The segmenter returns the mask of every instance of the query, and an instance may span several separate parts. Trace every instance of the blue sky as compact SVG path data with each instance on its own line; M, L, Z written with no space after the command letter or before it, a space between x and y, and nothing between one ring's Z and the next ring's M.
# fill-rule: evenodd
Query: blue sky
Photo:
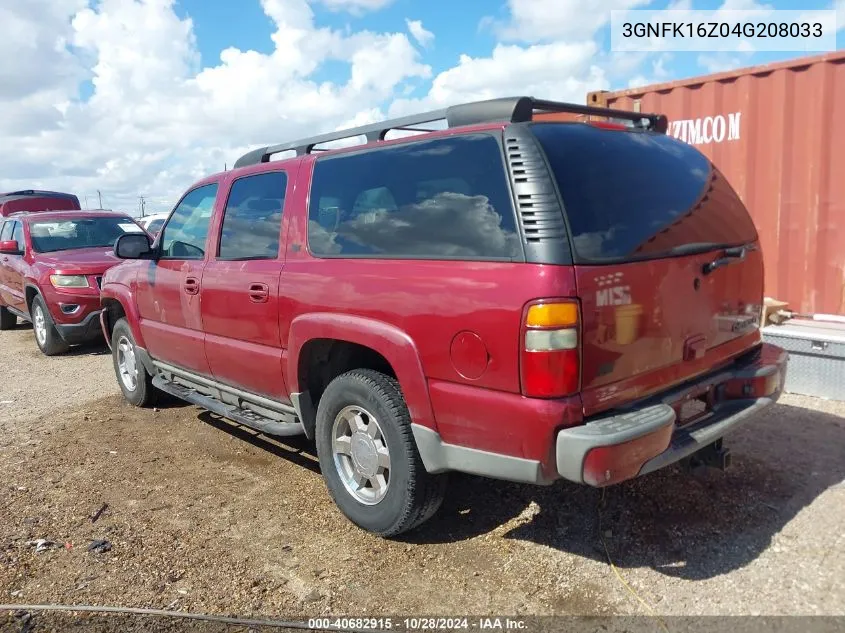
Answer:
M421 20L426 29L434 33L436 41L425 53L425 62L432 66L435 75L455 65L462 54L479 57L489 54L497 40L493 28L485 23L487 17L502 21L508 18L507 2L492 0L430 0L423 2L408 0L396 0L380 10L356 14L330 10L320 5L313 5L316 24L334 29L369 30L376 32L402 31L406 29L405 19ZM193 20L203 65L218 64L220 52L230 46L269 54L274 49L270 37L276 27L256 0L244 0L236 3L229 0L177 0L176 12ZM675 53L662 64L670 80L706 74L713 69L696 53ZM741 66L770 63L803 56L794 52L760 52L752 54L719 56L720 65L732 65L731 61L739 61ZM768 0L760 4L779 10L829 10L834 7L829 0ZM342 81L348 76L348 68L342 63L329 64L313 75L321 80ZM724 0L694 0L693 9L716 10L724 4ZM610 41L609 24L597 31L595 36L605 51L609 51ZM626 76L612 77L611 89L627 88ZM639 8L660 9L669 7L670 1L657 0ZM845 48L845 30L837 33L837 49Z
M0 146L15 148L0 155L0 190L42 188L70 191L93 200L99 189L109 207L132 211L143 194L150 212L166 210L193 181L231 165L239 155L255 147L461 102L518 94L583 103L588 91L636 87L801 56L797 53L610 53L609 10L668 8L670 0L271 0L28 0L0 5L5 37L0 38L0 59L16 60L0 66ZM836 9L845 27L845 0L671 0L674 9ZM845 30L838 31L837 46L845 49Z

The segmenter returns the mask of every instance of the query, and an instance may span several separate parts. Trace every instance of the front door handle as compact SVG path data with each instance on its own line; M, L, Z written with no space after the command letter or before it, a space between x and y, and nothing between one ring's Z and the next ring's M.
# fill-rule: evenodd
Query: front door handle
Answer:
M268 284L257 282L249 285L249 296L251 301L255 303L266 303L269 298L269 289Z
M198 294L199 290L199 280L194 277L187 277L184 281L184 285L183 287L185 292L190 295L194 295Z

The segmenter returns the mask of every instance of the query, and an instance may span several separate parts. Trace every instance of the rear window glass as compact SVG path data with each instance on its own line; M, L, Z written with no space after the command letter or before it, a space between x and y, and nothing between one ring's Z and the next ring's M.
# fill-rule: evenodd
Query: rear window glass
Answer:
M729 184L708 159L693 147L665 135L607 130L581 124L537 124L532 127L545 151L561 192L578 260L595 262L651 258L670 255L695 245L740 245L755 240L757 235L753 222L744 206Z
M491 135L475 134L420 142L318 160L314 168L309 209L309 247L314 254L322 256L446 259L512 259L522 256L514 212L499 143Z

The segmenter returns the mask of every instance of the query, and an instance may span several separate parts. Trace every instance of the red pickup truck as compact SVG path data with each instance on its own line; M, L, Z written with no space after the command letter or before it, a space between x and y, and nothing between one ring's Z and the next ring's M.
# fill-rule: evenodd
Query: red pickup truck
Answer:
M102 334L98 316L100 309L99 283L105 270L119 261L113 254L113 246L118 236L128 232L144 232L130 217L122 214L79 211L40 211L31 213L17 213L0 219L0 331L16 326L18 318L32 322L37 345L46 356L65 352L69 346L100 338Z
M608 486L686 459L724 468L729 458L721 438L778 399L785 377L786 353L762 342L758 328L763 300L763 259L753 221L722 173L698 150L666 135L666 117L519 98L474 103L256 150L238 159L234 169L199 180L182 196L154 243L145 235L121 235L114 253L131 261L112 268L104 275L102 325L112 348L116 376L127 401L143 407L161 390L270 435L304 435L314 440L328 490L345 515L364 529L389 537L429 519L442 502L449 470L540 485L563 479L592 486ZM591 123L533 120L535 113L570 112L602 119ZM318 152L326 142L364 135L367 144ZM447 129L421 131L441 118ZM295 156L270 161L284 151Z

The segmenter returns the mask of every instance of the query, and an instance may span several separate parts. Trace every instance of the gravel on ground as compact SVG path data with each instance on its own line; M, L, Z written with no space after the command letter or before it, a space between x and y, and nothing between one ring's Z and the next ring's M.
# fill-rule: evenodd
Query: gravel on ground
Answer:
M304 619L321 615L573 615L648 614L675 615L845 615L845 403L786 395L775 408L725 441L735 458L732 470L691 476L674 467L602 492L562 482L549 487L531 487L456 474L441 512L415 532L391 541L369 535L345 520L328 496L312 446L305 441L271 440L184 403L166 401L155 409L135 409L121 399L107 350L94 345L49 359L38 351L28 326L0 334L0 603L120 605L210 613Z

